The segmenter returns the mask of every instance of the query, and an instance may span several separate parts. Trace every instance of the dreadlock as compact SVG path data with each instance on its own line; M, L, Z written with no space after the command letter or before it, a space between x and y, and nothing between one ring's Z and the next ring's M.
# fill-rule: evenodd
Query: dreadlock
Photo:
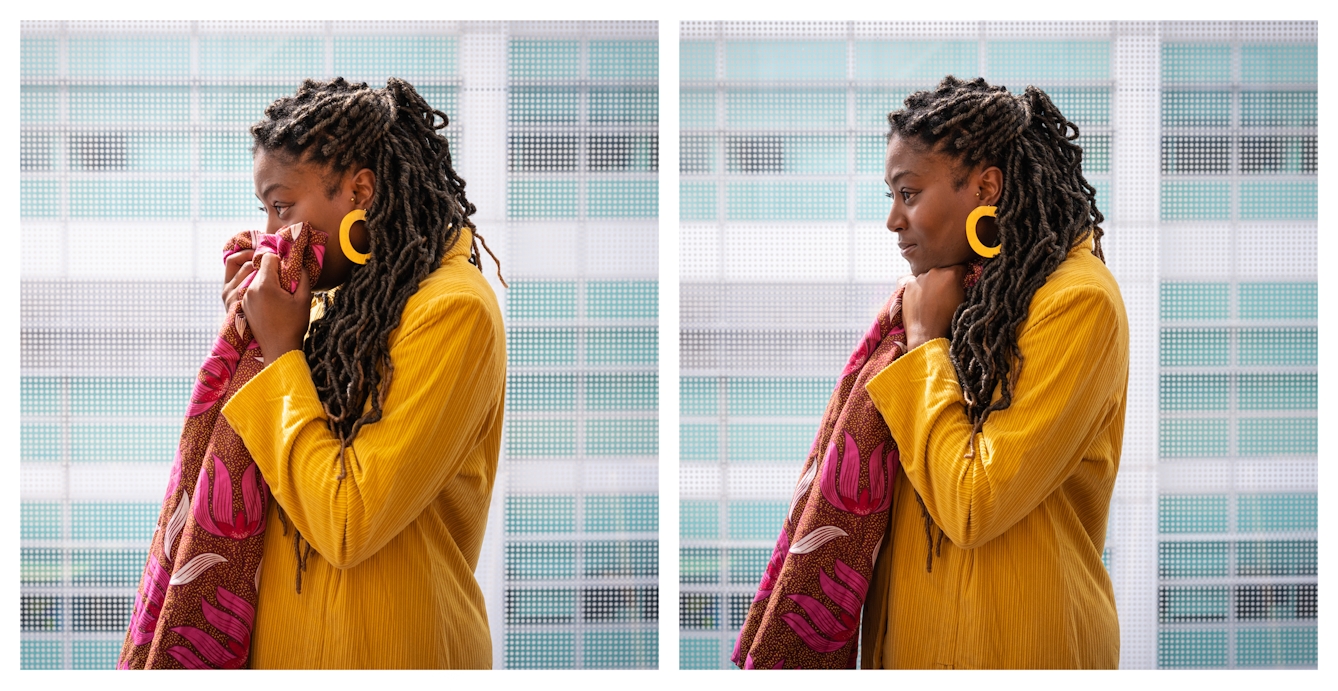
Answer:
M1091 236L1096 256L1105 261L1101 245L1103 216L1096 205L1095 189L1081 173L1082 148L1074 142L1080 134L1077 125L1067 120L1043 91L1031 85L1019 96L977 78L967 82L949 75L932 91L915 92L905 99L903 109L888 114L889 138L899 137L955 159L962 171L982 164L998 166L1003 171L1003 189L996 204L1000 254L985 262L979 281L966 289L965 299L954 314L951 328L950 355L974 429L965 456L974 457L975 437L991 413L1011 406L1017 377L1023 359L1017 343L1017 329L1026 319L1033 296L1066 257L1070 248ZM941 548L942 532L934 546L931 518L921 499L920 504L931 549L926 568L931 570L933 554ZM953 183L959 190L966 182L965 174ZM995 388L1001 389L999 398L992 401Z
M446 114L431 107L406 81L391 77L383 90L339 78L326 82L305 79L294 96L279 98L265 109L265 118L251 128L254 149L321 166L333 181L351 169L369 168L375 173L375 187L366 219L371 257L338 289L337 299L328 292L317 294L324 316L313 322L303 348L330 430L340 441L338 481L347 474L344 452L364 426L381 420L384 397L395 368L389 358L389 336L399 325L403 308L422 280L439 267L446 251L456 243L463 227L477 233L469 216L476 211L464 194L465 182L453 169L447 139L436 131L448 126ZM294 530L294 548L298 559L297 590L310 548ZM477 246L472 246L469 261L481 268ZM329 197L337 191L337 182L330 183ZM280 511L287 534L287 517Z

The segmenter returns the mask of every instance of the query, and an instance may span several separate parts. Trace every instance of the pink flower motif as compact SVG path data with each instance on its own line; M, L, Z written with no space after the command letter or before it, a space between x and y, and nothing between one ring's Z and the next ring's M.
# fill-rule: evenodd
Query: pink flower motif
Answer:
M223 395L241 356L221 334L216 340L210 355L205 360L192 392L187 417L194 417L210 409Z
M889 508L891 500L892 463L896 453L895 447L884 456L884 445L880 444L874 449L869 462L870 487L860 491L859 486L861 464L859 448L849 432L845 432L845 445L843 457L838 464L837 446L834 441L830 443L823 464L820 486L824 498L834 507L859 516L885 511Z
M835 652L848 643L858 633L859 615L868 587L868 580L838 558L834 565L834 574L845 582L844 584L820 570L820 584L823 591L841 610L835 615L815 598L802 594L793 594L788 597L802 608L809 620L797 613L789 612L782 614L782 618L808 647L819 653Z
M226 646L220 643L209 633L199 628L187 626L174 627L170 629L189 641L204 659L185 646L173 646L166 651L187 669L238 669L244 665L248 655L255 610L248 602L223 588L218 586L216 593L219 603L230 610L231 614L208 603L204 597L200 599L202 612L207 622L227 637Z
M180 447L178 447L174 459L174 463L170 472L169 481L164 497L164 503L172 496L178 488L180 484L182 472L182 457Z
M232 480L223 461L216 455L212 455L214 468L211 502L206 500L205 494L211 483L207 473L208 464L202 464L192 504L193 513L197 524L209 533L238 540L263 532L265 526L264 513L268 490L254 462L248 466L241 479L244 510L233 513Z
M149 642L153 639L170 579L170 573L158 563L158 559L150 553L142 580L143 592L137 593L130 626L131 639L134 645L142 645Z
M765 599L770 595L779 576L790 546L789 537L783 526L775 547L759 585L758 590L753 601L754 603Z
M858 372L872 355L881 341L882 337L878 320L875 319L869 330L865 334L860 344L841 373L839 380L854 372Z

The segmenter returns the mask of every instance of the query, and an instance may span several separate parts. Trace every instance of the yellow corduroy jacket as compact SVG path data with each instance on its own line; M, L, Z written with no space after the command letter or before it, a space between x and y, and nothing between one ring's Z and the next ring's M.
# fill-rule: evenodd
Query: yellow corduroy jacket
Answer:
M273 494L268 515L250 665L255 668L490 668L491 641L482 592L473 575L480 552L500 450L506 370L505 331L496 297L479 271L467 262L471 239L467 230L404 306L399 327L389 337L389 356L395 367L378 422L363 427L345 454L348 475L339 482L338 439L330 432L303 353L294 350L276 359L236 393L222 411L257 463ZM291 526L286 534L277 514L279 505L314 550L303 575L300 595L295 588L297 567Z
M1090 240L1077 246L1034 296L1018 341L1023 360L1010 407L992 414L977 437L974 458L964 457L972 431L945 338L930 341L904 355L867 383L866 389L887 423L901 453L888 539L880 552L864 613L862 666L881 668L1116 668L1119 662L1120 634L1111 582L1102 560L1108 513L1121 451L1128 377L1128 324L1120 292L1112 274L1092 252ZM926 530L916 492L945 538L929 572Z

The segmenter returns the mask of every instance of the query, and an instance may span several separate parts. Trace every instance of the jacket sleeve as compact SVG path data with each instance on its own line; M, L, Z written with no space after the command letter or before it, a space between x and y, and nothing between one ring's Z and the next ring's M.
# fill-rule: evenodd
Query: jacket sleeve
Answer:
M974 458L965 458L972 428L949 352L948 339L931 340L899 358L867 383L866 388L898 445L902 468L934 521L957 546L968 549L989 542L1022 519L1065 482L1081 461L1081 455L1116 412L1127 383L1127 340L1117 299L1098 287L1077 286L1063 289L1039 305L1020 331L1018 344L1024 360L1017 378L1011 407L992 413L977 437Z
M339 481L339 440L330 430L302 351L289 352L272 362L235 394L222 411L253 457L277 501L314 549L336 568L350 568L371 556L418 517L460 468L469 452L481 441L503 398L505 345L489 311L477 296L450 296L427 305L424 316L402 326L407 332L391 343L390 358L394 369L378 422L363 426L345 454L347 476Z

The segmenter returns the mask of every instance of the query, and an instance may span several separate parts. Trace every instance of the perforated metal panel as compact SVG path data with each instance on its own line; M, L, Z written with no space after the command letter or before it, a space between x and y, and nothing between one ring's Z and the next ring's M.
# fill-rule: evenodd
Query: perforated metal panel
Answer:
M484 588L498 667L644 667L656 665L656 486L656 38L654 23L601 23L77 22L21 25L21 667L110 668L119 650L194 376L221 319L219 250L229 235L264 223L252 195L249 127L273 98L293 92L303 77L343 76L379 85L390 75L404 77L452 120L446 132L483 235L501 258L511 291L492 279L508 321L511 380L503 454L477 577Z
M1258 564L1314 565L1314 508L1315 26L1311 24L1004 23L685 22L681 38L681 462L680 663L683 668L724 668L839 368L906 266L886 228L882 176L885 118L910 91L932 87L943 75L980 76L1016 91L1035 83L1081 128L1085 171L1106 217L1106 255L1122 289L1131 327L1131 365L1125 440L1104 555L1115 589L1122 633L1122 667L1314 665L1314 574L1265 575ZM1204 328L1191 332L1167 315L1197 303L1169 295L1218 295ZM1188 517L1220 510L1210 539ZM1168 576L1218 558L1222 573ZM1310 360L1278 360L1278 341ZM1206 223L1181 217L1189 209L1213 209ZM1265 448L1284 457L1235 460ZM1244 328L1241 300L1252 306L1250 329ZM1235 359L1242 338L1250 365ZM1274 272L1286 256L1294 258L1284 274ZM1250 544L1233 536L1248 524ZM1192 446L1196 461L1174 456ZM1248 222L1264 232L1235 232ZM1218 111L1192 104L1225 103Z

